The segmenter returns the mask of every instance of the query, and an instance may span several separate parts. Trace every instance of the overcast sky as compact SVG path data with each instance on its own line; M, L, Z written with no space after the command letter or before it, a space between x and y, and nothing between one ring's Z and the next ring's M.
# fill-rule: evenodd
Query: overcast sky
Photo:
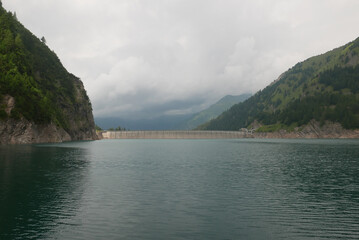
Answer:
M254 93L263 88L296 63L314 55L320 54L353 40L359 37L359 0L353 0L60 0L2 0L4 8L16 13L19 20L38 37L45 37L49 47L55 51L68 71L81 78L93 104L95 117L118 116L123 118L157 116L163 114L178 114L198 111L228 94Z

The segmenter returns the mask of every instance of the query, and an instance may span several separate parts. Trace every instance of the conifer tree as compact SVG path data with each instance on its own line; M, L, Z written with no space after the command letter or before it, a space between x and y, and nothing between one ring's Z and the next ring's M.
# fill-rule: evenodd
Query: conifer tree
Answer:
M44 36L41 38L41 42L45 44L46 44L46 40Z

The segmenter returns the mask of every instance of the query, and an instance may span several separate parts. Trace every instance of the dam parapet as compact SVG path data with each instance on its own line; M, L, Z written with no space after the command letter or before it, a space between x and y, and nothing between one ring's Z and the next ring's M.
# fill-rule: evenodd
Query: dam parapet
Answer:
M244 138L248 138L253 137L251 133L240 131L193 131L195 130L189 131L179 131L176 130L172 131L103 131L98 134L104 139L227 139Z

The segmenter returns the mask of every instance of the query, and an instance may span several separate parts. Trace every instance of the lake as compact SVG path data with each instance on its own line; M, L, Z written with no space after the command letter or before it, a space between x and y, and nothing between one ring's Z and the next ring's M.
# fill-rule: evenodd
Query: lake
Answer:
M0 146L0 239L282 239L359 239L359 140L302 140L224 139L218 140L109 140L55 144L12 146Z

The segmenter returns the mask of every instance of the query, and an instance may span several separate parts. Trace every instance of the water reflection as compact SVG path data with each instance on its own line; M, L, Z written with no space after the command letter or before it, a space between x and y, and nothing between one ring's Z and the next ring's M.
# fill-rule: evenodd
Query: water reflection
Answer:
M59 223L66 224L69 220L71 215L75 213L80 202L86 181L87 171L89 163L86 159L86 153L85 149L71 148L45 147L38 147L31 145L24 146L0 146L0 239L46 238Z

